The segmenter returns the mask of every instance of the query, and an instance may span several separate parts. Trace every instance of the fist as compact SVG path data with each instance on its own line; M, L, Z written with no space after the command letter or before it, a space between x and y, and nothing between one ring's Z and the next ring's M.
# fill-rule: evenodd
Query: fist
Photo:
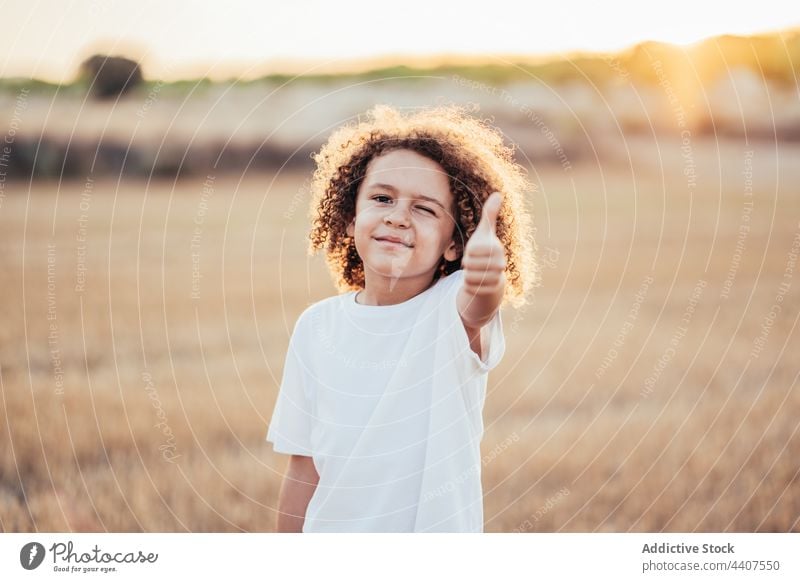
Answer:
M496 223L502 201L502 196L499 192L495 192L485 201L479 224L466 245L462 262L462 267L464 271L464 288L473 295L497 294L502 290L505 284L505 270L506 266L505 251L504 247L496 235Z

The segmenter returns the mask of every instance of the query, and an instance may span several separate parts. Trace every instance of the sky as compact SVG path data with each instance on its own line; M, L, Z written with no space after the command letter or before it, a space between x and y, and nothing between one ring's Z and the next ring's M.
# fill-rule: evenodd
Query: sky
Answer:
M347 69L354 58L360 61L408 57L419 59L437 55L474 56L502 59L512 56L566 56L574 52L616 52L648 39L686 45L721 33L746 35L800 27L800 2L783 0L735 0L731 1L675 0L659 3L642 0L561 0L544 2L509 0L447 2L431 0L403 0L399 2L358 2L354 0L296 0L270 3L263 0L127 0L0 0L5 29L0 37L0 77L33 77L64 83L73 78L80 62L94 52L127 55L142 63L146 77L172 79L206 76L214 78L253 77L270 72Z

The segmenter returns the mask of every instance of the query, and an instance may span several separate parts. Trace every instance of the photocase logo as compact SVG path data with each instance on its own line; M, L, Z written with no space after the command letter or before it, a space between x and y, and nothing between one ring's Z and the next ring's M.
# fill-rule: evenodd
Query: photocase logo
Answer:
M42 562L45 556L45 549L42 544L35 542L30 542L23 546L20 553L20 562L23 568L27 570L32 570L37 568Z

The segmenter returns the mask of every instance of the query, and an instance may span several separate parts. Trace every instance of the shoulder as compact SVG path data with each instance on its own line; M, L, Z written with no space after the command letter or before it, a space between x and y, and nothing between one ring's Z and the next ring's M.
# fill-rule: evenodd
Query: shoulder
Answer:
M295 324L295 333L301 332L309 328L317 321L328 318L334 313L340 311L345 301L351 297L352 293L343 293L345 294L335 295L318 301L307 306L298 317Z

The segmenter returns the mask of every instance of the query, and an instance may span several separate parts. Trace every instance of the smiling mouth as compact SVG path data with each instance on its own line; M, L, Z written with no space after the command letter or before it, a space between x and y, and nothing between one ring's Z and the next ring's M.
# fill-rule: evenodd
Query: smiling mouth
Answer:
M406 244L403 240L392 237L374 237L375 241L392 244L397 246L401 246L407 248L413 248L414 245Z

